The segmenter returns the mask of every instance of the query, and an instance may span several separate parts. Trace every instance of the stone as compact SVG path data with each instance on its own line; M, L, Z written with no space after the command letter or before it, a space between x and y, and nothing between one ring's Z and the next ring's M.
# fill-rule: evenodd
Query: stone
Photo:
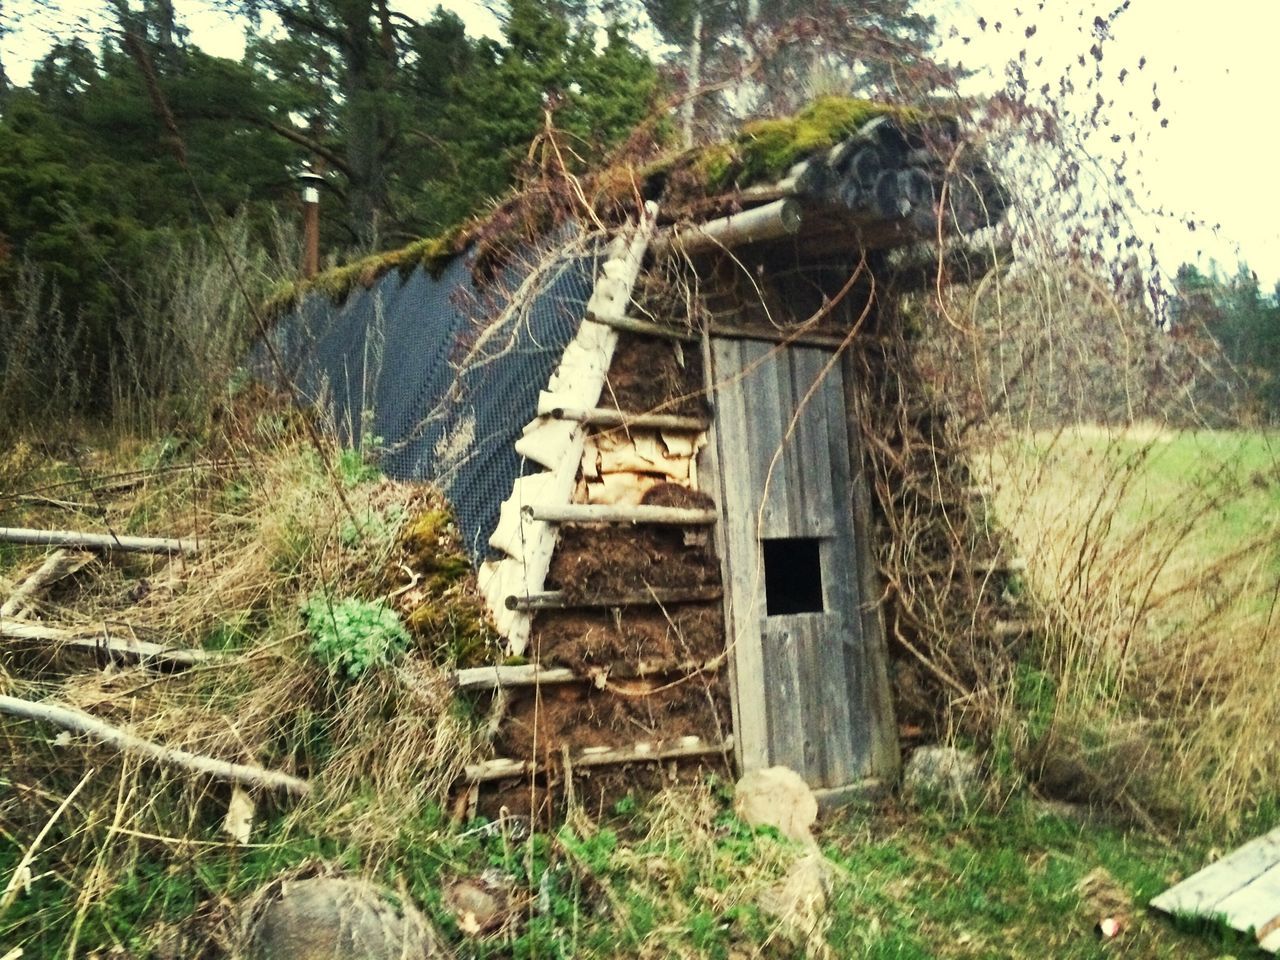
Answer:
M274 883L252 899L254 906L245 939L244 960L433 960L452 956L443 941L420 911L407 900L364 880L333 877L315 877Z
M930 800L954 803L966 806L978 798L982 788L979 762L972 753L952 747L931 746L917 748L909 758L903 773L903 793L915 800Z
M806 854L795 861L782 881L763 892L758 901L762 911L774 917L810 929L826 909L827 899L832 889L834 867L822 854L815 850Z
M784 836L796 842L808 845L816 844L810 829L817 819L818 803L812 791L799 774L787 767L777 766L749 771L740 778L735 787L734 810L738 817L753 827L766 826L774 827Z

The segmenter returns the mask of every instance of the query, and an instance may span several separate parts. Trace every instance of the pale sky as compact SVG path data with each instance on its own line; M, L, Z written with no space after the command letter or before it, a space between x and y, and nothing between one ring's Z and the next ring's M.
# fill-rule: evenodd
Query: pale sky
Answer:
M1122 134L1137 129L1141 153L1130 169L1130 185L1144 202L1180 215L1165 221L1142 219L1143 230L1152 233L1168 270L1184 259L1206 263L1210 255L1231 270L1239 254L1251 264L1267 290L1280 278L1280 204L1274 184L1280 148L1280 123L1273 108L1280 83L1280 0L1132 0L1129 9L1116 19L1111 40L1103 46L1104 96L1117 99ZM1120 0L921 0L921 6L938 16L944 56L995 77L1025 46L1032 86L1057 78L1064 64L1089 48L1094 15L1107 15ZM102 0L62 0L60 16L28 13L22 30L4 40L4 62L11 76L21 83L47 47L49 33L68 34L98 25ZM237 58L243 50L243 30L208 0L177 0L176 5L196 44L209 53ZM498 21L481 0L443 0L441 5L460 14L472 33L496 34ZM396 5L411 15L429 17L436 0L404 0ZM1179 226L1185 215L1222 226L1220 236ZM1114 148L1104 135L1089 147L1103 153ZM1156 82L1162 110L1152 114L1152 84ZM1115 78L1123 66L1130 70L1124 85ZM30 9L29 3L9 1L9 9ZM979 14L988 21L985 32L977 27ZM1148 60L1141 72L1135 68L1140 56ZM952 25L962 36L947 40ZM1136 113L1134 122L1123 117L1130 108ZM1029 40L1025 29L1033 24L1037 30Z

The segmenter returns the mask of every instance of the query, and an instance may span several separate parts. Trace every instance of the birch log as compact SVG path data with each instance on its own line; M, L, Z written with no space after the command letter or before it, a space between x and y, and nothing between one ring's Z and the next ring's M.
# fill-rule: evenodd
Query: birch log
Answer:
M0 617L0 638L71 647L82 650L107 653L132 662L151 661L166 663L181 667L189 667L216 659L217 655L201 650L172 648L126 635L112 634L104 624L82 632Z
M157 538L95 534L78 531L48 530L0 527L0 541L30 545L56 546L98 550L172 554L197 552L201 545L196 539Z
M312 787L308 782L278 771L220 760L161 745L138 737L79 710L47 702L39 703L0 694L0 713L50 724L72 732L82 734L122 752L129 752L148 757L163 765L175 766L192 772L243 785L284 791L297 796L306 796Z
M60 549L51 554L38 569L24 579L0 607L0 618L20 615L37 593L46 586L75 572L85 565L89 558L84 553L74 553Z

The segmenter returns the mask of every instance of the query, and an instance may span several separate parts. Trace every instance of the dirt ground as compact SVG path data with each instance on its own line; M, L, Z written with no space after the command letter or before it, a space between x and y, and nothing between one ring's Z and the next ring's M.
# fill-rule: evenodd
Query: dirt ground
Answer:
M563 590L571 599L582 600L633 594L646 588L684 588L718 586L720 581L720 565L709 544L709 534L704 531L687 532L680 528L639 527L631 528L583 527L563 528L547 580L548 588Z

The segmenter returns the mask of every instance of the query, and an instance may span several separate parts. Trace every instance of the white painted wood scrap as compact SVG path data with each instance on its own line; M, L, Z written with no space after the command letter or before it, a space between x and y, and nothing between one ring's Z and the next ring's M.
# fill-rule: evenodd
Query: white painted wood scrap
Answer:
M560 506L571 501L582 458L585 430L580 423L536 419L527 425L515 450L549 471L532 484L522 477L514 486L489 545L505 554L501 559L485 563L480 570L480 589L511 654L521 655L527 647L531 625L529 612L507 609L506 598L542 591L556 541L556 526L533 518L527 506ZM546 402L559 407L595 407L599 401L618 336L615 328L585 318L548 383ZM613 237L587 307L588 316L624 316L654 228L657 206L649 202L638 225Z
M1166 891L1151 901L1151 906L1165 913L1223 919L1232 927L1242 932L1254 931L1259 938L1261 948L1273 953L1280 952L1280 826L1241 847Z

